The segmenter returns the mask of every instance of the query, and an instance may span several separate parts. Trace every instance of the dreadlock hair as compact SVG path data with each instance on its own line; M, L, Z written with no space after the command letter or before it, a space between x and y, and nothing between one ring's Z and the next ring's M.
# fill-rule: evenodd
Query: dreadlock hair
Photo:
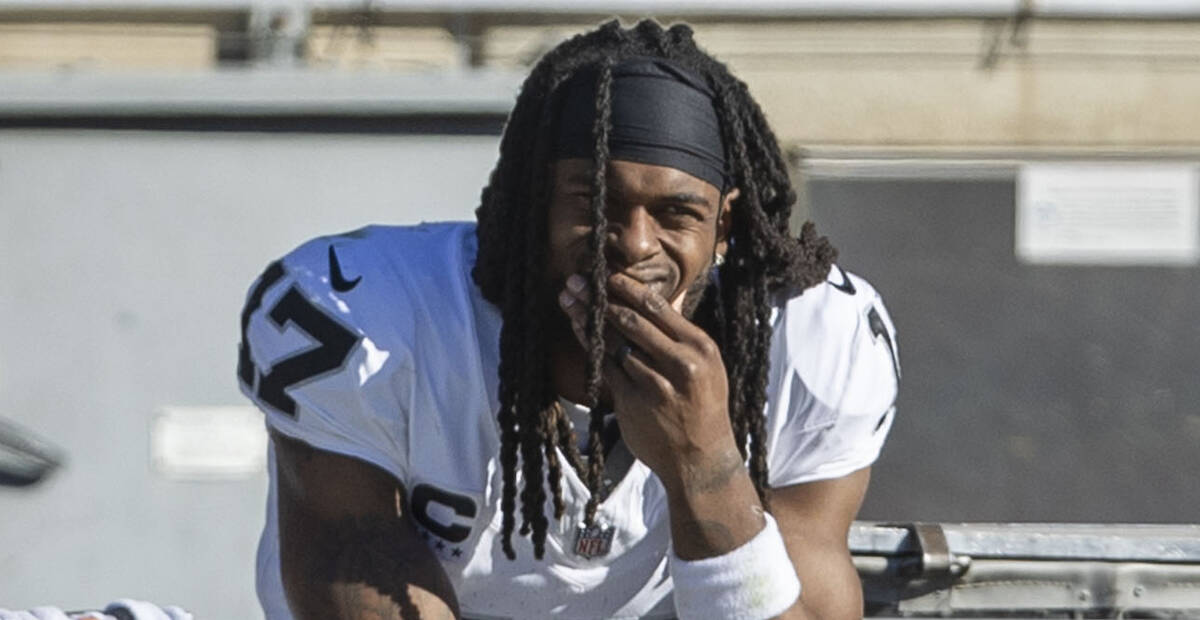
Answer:
M601 433L604 410L598 403L604 354L603 323L606 307L605 215L612 66L631 57L666 58L700 75L714 92L729 175L740 193L734 204L727 259L709 283L693 318L718 344L728 376L728 409L736 440L761 500L769 506L764 420L771 334L770 315L772 296L782 290L801 291L824 280L837 253L825 237L818 237L810 221L796 238L789 233L790 208L796 199L777 140L744 83L695 45L691 28L681 23L665 29L650 19L626 30L615 19L590 32L573 37L545 54L525 81L504 130L497 163L477 209L478 254L472 274L484 297L501 309L498 422L501 436L502 498L502 546L508 558L515 558L513 543L518 466L522 467L520 535L531 534L535 557L543 558L548 521L545 511L548 484L556 520L562 517L560 448L585 481L592 497L585 512L585 523L591 526L597 508L604 461ZM553 181L550 169L560 87L584 69L597 75L591 208L593 221L586 395L591 412L589 456L585 469L567 416L552 385L548 364L547 299L554 299L547 276L547 215Z

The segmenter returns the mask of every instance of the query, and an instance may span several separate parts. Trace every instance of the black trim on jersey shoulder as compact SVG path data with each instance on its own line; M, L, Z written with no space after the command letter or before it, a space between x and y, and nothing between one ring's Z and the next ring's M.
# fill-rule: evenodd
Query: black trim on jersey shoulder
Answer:
M893 410L892 408L889 408L879 419L872 433L878 432L883 426L885 422L891 414Z
M340 292L348 292L355 288L362 279L361 275L351 280L346 279L341 269L333 244L328 245L328 256L331 285L334 290Z
M877 338L882 337L888 349L892 359L894 370L898 383L900 378L901 373L893 342L890 334L886 326L876 308L872 306L867 315L869 326L873 335Z
M855 295L857 291L853 284L844 270L839 265L834 265L833 269L835 269L840 273L842 281L840 284L835 282L831 279L826 279L833 287L850 295ZM830 275L832 276L832 268Z

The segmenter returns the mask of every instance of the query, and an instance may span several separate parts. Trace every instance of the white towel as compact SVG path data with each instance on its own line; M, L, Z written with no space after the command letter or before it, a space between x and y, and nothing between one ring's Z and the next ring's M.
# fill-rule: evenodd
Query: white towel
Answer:
M73 612L69 615L59 608L48 606L37 607L27 610L12 610L0 609L0 620L193 620L192 614L176 606L160 607L152 603L130 599L120 599L111 603L102 611Z
M11 611L0 608L0 620L71 620L62 610L52 607L38 607L28 610L23 610Z

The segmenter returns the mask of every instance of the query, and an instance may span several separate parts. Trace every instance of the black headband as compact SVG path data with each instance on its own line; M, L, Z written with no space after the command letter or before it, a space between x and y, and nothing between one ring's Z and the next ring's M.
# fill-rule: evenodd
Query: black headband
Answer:
M612 68L611 99L611 129L608 142L611 158L672 167L697 177L724 191L731 185L726 170L720 123L714 105L715 95L700 77L675 63L661 59L636 58L620 62ZM593 125L596 113L597 69L580 71L564 86L554 153L556 158L591 158L593 153Z

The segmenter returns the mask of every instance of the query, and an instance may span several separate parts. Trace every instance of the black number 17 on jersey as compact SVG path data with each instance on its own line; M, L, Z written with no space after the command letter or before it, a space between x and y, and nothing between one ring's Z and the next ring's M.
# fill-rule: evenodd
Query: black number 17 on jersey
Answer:
M282 331L290 324L298 328L315 341L317 345L275 362L267 372L260 371L254 364L247 333L251 317L261 306L266 291L285 276L285 269L277 260L267 268L250 294L241 317L241 337L238 370L239 380L263 402L281 412L292 416L296 416L296 402L286 393L286 389L320 377L341 368L358 341L358 337L307 299L296 286L291 286L269 310L268 316L272 323Z

